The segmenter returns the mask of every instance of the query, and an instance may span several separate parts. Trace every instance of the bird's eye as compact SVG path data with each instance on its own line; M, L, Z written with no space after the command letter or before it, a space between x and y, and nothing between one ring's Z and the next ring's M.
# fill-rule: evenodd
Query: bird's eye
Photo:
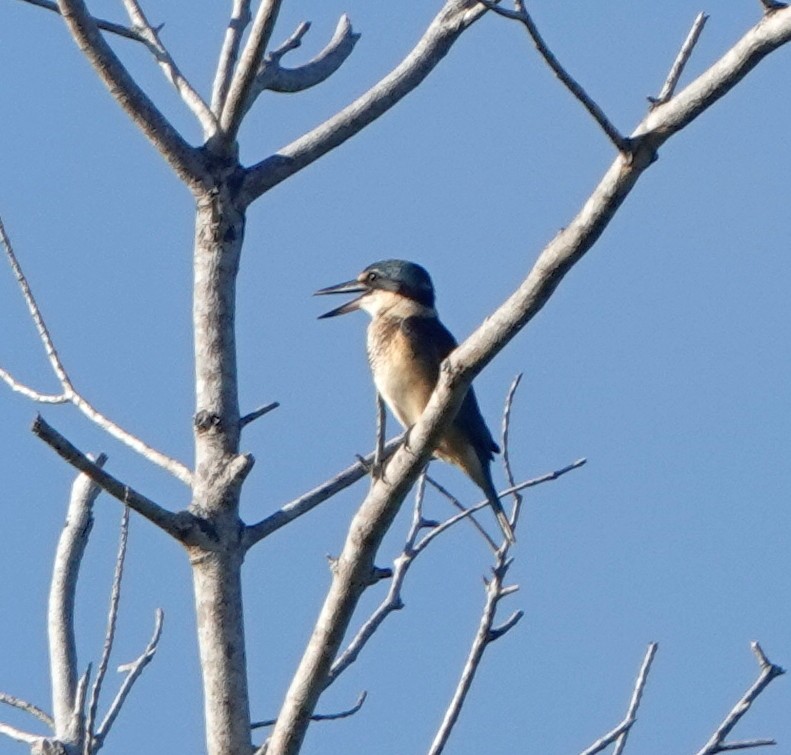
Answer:
M367 276L367 281L371 282L375 281L378 277L377 273L375 272L369 272Z

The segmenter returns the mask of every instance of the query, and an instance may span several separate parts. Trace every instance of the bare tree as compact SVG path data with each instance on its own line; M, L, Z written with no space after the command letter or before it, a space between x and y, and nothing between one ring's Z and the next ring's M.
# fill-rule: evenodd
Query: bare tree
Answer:
M192 568L204 699L206 743L210 755L252 753L241 568L248 550L365 475L373 459L363 460L256 523L242 522L239 512L241 490L255 460L241 449L241 430L272 409L271 404L244 415L239 407L235 318L236 289L248 208L265 193L360 132L424 81L464 32L490 11L522 25L550 68L599 125L615 151L614 161L577 214L540 254L530 273L486 321L444 361L438 384L420 421L410 429L408 444L396 441L384 448L385 472L374 476L369 491L352 520L340 555L332 563L332 583L268 740L258 751L274 755L299 752L322 693L352 660L387 612L399 607L399 591L407 566L438 534L472 514L466 510L441 525L423 520L419 492L405 549L391 571L375 566L382 540L475 377L543 307L568 271L590 250L665 143L736 86L763 58L791 40L791 10L781 3L763 2L763 15L724 56L676 94L679 79L706 19L700 15L643 120L626 136L563 66L543 39L521 0L510 11L489 0L446 0L410 53L388 74L348 106L292 142L248 166L240 163L238 137L245 117L263 91L297 93L324 82L348 60L359 36L345 15L323 50L308 64L289 69L282 62L303 40L309 25L302 24L280 45L273 44L281 1L263 0L253 9L250 0L234 0L209 97L204 98L178 66L137 0L124 0L129 27L95 19L82 0L34 1L57 12L111 95L187 187L195 200L193 318L195 370L194 460L189 465L169 457L102 415L76 387L62 362L5 232L2 240L61 391L55 394L41 392L2 370L0 374L9 387L42 404L70 403L116 438L188 486L191 502L187 510L175 511L122 482L39 417L33 431L82 475L73 495L91 503L100 488L171 537L184 548ZM89 696L87 675L78 678L70 636L57 636L70 628L69 606L55 600L61 607L52 620L53 666L53 717L27 704L26 709L54 728L54 741L65 751L78 746L87 753L100 747L115 715L97 726L95 701L103 671ZM491 542L494 560L480 625L456 692L430 752L442 751L487 645L516 625L520 612L495 625L497 604L515 590L506 581L510 560L508 545ZM113 47L113 34L146 46L201 128L201 145L191 145L132 77ZM392 579L390 596L345 650L341 647L365 589L384 578ZM623 750L654 650L649 651L626 720L603 739ZM130 685L154 653L161 626L161 618L149 647L129 670ZM5 732L42 751L42 738L5 728ZM713 737L705 752L718 752L735 719ZM762 669L772 668L750 702L780 670L759 654ZM510 479L517 517L521 486ZM548 476L549 480L580 465L579 461ZM112 710L116 712L128 690L125 686Z

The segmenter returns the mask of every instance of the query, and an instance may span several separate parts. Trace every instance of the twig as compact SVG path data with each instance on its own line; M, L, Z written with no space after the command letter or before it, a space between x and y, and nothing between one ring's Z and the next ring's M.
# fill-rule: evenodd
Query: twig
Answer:
M61 394L43 394L18 382L6 371L0 368L0 377L14 390L37 402L50 404L71 403L87 417L114 437L152 462L165 469L187 485L191 485L192 479L191 471L183 464L154 449L106 417L97 410L75 389L58 353L48 328L16 255L1 218L0 221L0 240L23 296L29 312L52 369L61 385Z
M97 730L95 737L95 750L100 749L135 682L140 676L145 668L151 661L156 653L163 626L164 612L158 608L155 614L155 626L151 639L142 654L134 661L118 668L120 672L128 672L116 697L111 704L107 714Z
M514 0L515 10L509 10L501 7L492 0L477 0L484 6L495 13L512 20L516 20L523 24L539 53L556 76L589 113L594 119L610 140L621 153L629 153L631 149L631 142L623 136L609 119L601 108L586 92L582 87L564 68L543 39L535 23L526 9L523 0Z
M375 476L383 474L384 454L386 427L386 412L384 400L377 390L376 395L376 438L373 462L371 469L372 475Z
M359 696L355 704L350 708L336 713L328 714L313 714L310 721L326 721L337 720L349 717L358 712L362 707L367 697L367 691L363 691ZM276 723L277 719L268 719L261 721L251 723L251 729L262 728L272 726Z
M77 685L74 703L69 730L58 738L71 742L80 741L85 737L84 722L84 708L88 684L91 674L92 666L89 662L87 669L81 676Z
M708 18L707 14L701 12L695 19L691 28L669 72L665 82L657 98L649 98L652 107L656 107L670 100L674 94L677 84L698 40Z
M758 642L751 642L751 647L758 661L760 673L756 680L732 709L705 745L700 749L696 755L713 755L720 752L738 749L772 745L776 744L774 740L766 739L754 740L745 742L725 743L725 739L743 716L747 713L752 704L768 685L776 678L785 673L784 669L770 662L760 646Z
M48 635L54 730L56 736L63 737L71 724L74 709L77 684L77 657L74 621L74 607L80 567L87 544L93 521L93 507L100 490L99 486L85 474L79 474L72 485L65 523L57 544L48 602ZM88 459L97 469L101 469L107 457L101 453L95 461Z
M237 60L242 37L245 29L251 20L250 7L250 0L234 0L231 16L227 27L220 54L212 90L211 110L217 116L222 112Z
M99 29L110 32L134 41L144 43L142 37L134 30L119 24L93 17L94 22ZM22 1L54 12L61 15L61 11L56 2L49 0L22 0Z
M628 734L636 720L636 715L642 696L650 668L658 648L657 643L651 643L647 650L636 679L634 688L625 718L613 729L604 735L581 753L581 755L593 755L602 751L615 741L617 743L612 755L621 755L625 746Z
M366 476L370 471L374 458L374 453L360 458L357 462L307 493L283 505L279 510L260 521L246 527L243 537L246 548L250 548L258 542L295 519L307 513L322 503ZM403 434L387 443L384 450L384 460L392 455L401 443Z
M200 123L206 140L210 138L216 133L218 126L217 119L200 95L183 75L169 52L159 38L158 30L151 25L137 0L122 0L134 28L138 31L146 46L154 56L166 77L178 92L182 100L192 112Z
M125 505L121 521L119 542L111 591L107 625L100 661L97 670L96 678L92 686L86 718L84 745L84 755L90 755L93 751L93 734L100 693L107 670L115 636L120 599L121 584L127 548L129 525L129 507Z
M40 708L30 703L15 696L0 692L0 703L5 704L26 712L38 719L50 728L54 730L54 721L52 717Z
M250 413L241 417L239 422L240 428L243 428L249 424L270 412L276 409L281 405L276 401L263 406L262 406Z
M177 514L167 510L103 470L47 423L39 414L33 423L32 430L34 434L45 442L70 464L88 477L108 493L137 512L175 538L182 542L196 534L198 529L192 517L184 512Z
M521 382L523 374L519 373L515 377L510 386L506 397L503 414L501 438L503 451L502 460L504 471L510 487L513 488L516 484L510 461L510 424L512 407L516 391ZM523 498L518 491L513 493L514 499L514 505L511 517L509 519L514 529L518 522ZM506 546L511 545L505 541Z
M510 563L505 548L498 555L492 573L492 577L486 584L486 600L479 624L457 686L441 723L428 751L429 755L439 755L445 748L452 730L458 718L487 646L501 637L509 630L515 626L522 617L522 612L515 612L506 623L495 629L494 624L498 602L513 591L503 585Z

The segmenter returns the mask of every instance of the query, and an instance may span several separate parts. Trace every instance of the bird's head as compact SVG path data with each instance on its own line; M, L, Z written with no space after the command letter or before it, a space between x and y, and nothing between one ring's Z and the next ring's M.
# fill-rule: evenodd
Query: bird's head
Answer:
M360 293L358 297L322 315L319 319L337 316L359 309L363 309L373 316L400 303L409 303L413 306L433 310L435 297L432 281L427 271L418 264L402 260L385 260L368 265L355 279L316 291L315 295L350 293Z

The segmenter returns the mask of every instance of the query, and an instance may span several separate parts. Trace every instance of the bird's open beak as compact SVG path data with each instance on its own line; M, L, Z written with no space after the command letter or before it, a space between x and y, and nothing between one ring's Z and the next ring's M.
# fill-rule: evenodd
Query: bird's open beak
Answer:
M333 317L354 311L360 308L360 303L363 298L369 291L369 287L355 279L340 284L321 289L315 292L314 295L340 294L349 293L362 293L362 295L344 304L339 307L320 315L318 319L321 319Z

